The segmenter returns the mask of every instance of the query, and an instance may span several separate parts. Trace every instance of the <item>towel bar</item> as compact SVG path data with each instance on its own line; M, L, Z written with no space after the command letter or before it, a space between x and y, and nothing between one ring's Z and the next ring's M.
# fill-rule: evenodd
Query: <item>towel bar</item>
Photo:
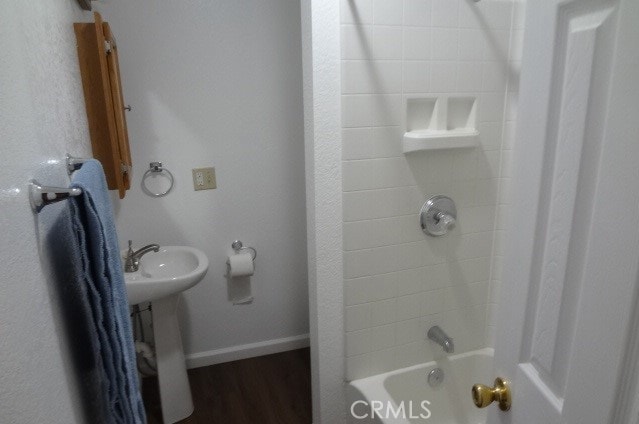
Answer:
M68 154L66 156L66 161L67 171L70 176L74 171L75 171L79 170L83 164L84 163L90 159L80 158L74 157Z
M42 186L35 180L31 180L29 184L29 196L31 205L34 211L38 213L47 205L72 197L78 196L82 194L82 190L78 188L66 188Z
M34 212L39 213L44 207L44 206L64 200L70 197L78 196L83 192L78 188L67 188L43 186L35 180L31 180L29 183L29 191L30 203ZM70 175L75 171L80 169L85 162L90 159L76 158L67 153L66 158L66 166L68 174Z

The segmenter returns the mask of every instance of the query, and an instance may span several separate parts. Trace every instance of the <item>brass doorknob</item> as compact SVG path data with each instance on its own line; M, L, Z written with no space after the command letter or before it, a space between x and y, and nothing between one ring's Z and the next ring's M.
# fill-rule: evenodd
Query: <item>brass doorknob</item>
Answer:
M500 378L496 378L494 384L493 388L480 384L475 384L472 388L472 395L475 406L479 408L483 408L489 406L493 401L497 401L501 411L506 411L510 410L511 404L511 392L509 383Z

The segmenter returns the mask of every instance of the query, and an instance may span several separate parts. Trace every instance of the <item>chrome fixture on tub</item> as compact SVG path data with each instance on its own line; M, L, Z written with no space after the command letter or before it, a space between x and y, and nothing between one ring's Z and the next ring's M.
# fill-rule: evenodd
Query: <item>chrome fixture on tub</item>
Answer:
M429 386L434 388L439 386L443 383L444 379L444 371L440 368L433 368L428 374L427 379Z
M445 234L455 226L457 217L455 202L449 197L441 195L437 195L428 199L423 205L420 212L420 222L423 232L432 236L441 236Z
M161 247L157 244L150 244L145 246L141 248L136 251L133 251L132 246L132 241L129 239L128 244L129 247L125 259L125 272L129 273L138 271L139 267L139 262L142 256L152 251L157 253Z
M439 326L433 326L428 330L427 335L428 338L443 347L444 352L449 353L449 354L454 353L454 346L453 339L448 336Z

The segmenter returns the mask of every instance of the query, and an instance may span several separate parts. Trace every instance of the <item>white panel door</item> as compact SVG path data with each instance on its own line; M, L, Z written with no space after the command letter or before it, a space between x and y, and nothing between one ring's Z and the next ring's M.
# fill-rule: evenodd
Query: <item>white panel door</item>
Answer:
M503 275L503 290L498 318L495 357L496 375L511 381L513 394L512 410L504 413L491 404L488 422L519 424L601 424L612 423L630 330L635 308L639 257L639 0L528 0L512 198L514 205Z

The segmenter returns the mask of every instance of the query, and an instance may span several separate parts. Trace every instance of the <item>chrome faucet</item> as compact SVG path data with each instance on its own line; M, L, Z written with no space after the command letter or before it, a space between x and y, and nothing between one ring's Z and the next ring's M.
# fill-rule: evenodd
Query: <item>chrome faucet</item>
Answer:
M139 267L139 262L142 256L152 251L157 252L159 251L160 247L158 244L150 244L145 246L141 248L136 251L133 251L132 246L132 242L130 239L128 242L129 248L126 255L125 260L125 272L129 273L138 271Z
M428 338L443 347L444 352L449 353L449 354L454 353L454 348L453 339L448 336L439 326L433 326L428 330L427 335Z

